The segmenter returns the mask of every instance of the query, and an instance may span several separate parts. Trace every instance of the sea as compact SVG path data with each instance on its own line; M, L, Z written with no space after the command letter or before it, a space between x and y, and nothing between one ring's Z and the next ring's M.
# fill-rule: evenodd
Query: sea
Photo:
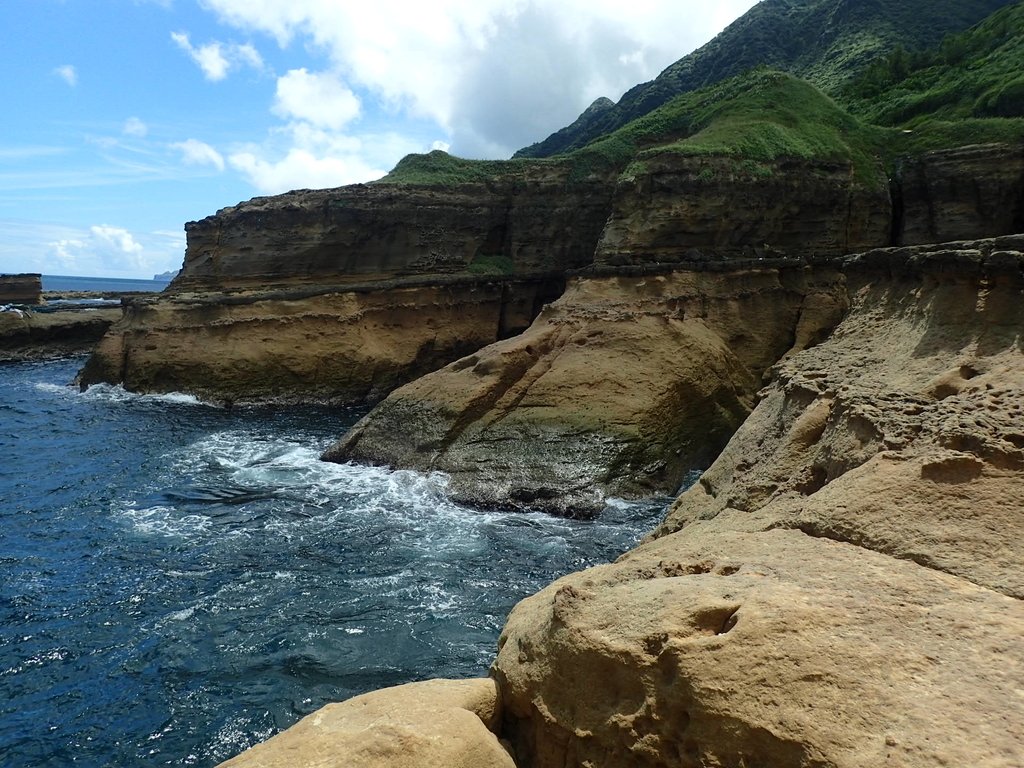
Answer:
M611 560L635 544L661 517L669 500L612 501L596 519L582 522L536 513L479 510L449 501L445 476L318 461L320 453L365 412L359 409L316 407L217 407L183 394L139 395L101 384L82 392L70 384L84 358L0 365L0 765L10 768L49 766L213 766L296 722L325 704L378 688L434 677L486 676L504 620L516 602L566 573Z
M41 279L43 292L58 291L128 292L158 292L167 287L168 282L154 280L92 277L50 275L42 274Z

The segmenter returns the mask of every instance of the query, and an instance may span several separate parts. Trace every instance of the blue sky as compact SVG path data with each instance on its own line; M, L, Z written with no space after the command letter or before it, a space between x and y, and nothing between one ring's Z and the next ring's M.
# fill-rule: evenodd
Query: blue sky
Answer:
M0 90L5 116L0 139L0 272L30 271L56 274L144 278L180 267L185 249L184 224L251 197L301 188L331 187L378 178L407 153L441 148L463 157L503 158L570 122L599 95L614 99L707 40L754 4L754 0L709 3L678 0L440 0L425 2L329 0L0 0L0 21L5 29Z

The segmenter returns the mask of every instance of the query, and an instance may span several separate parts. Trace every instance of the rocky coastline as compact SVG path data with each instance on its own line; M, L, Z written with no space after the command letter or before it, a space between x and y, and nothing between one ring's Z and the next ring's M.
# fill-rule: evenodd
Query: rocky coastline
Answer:
M678 497L659 529L617 562L566 576L518 605L507 620L489 680L431 683L439 686L432 718L470 687L496 691L494 704L443 728L413 724L423 705L409 687L384 690L314 714L227 765L374 765L665 766L696 765L858 766L1019 765L1024 759L1024 712L1018 694L1024 675L1024 583L1020 578L1024 452L1020 413L1024 384L1020 331L1024 321L1024 236L872 250L820 265L828 279L796 297L819 296L806 324L757 377L766 385L751 396L752 411L697 483ZM594 285L576 285L534 324L542 330L589 291L595 318L603 316ZM449 386L473 367L455 364L437 373ZM527 354L510 340L488 354L516 358ZM694 363L717 375L718 360L702 348ZM514 398L515 408L531 409L526 398Z
M379 691L323 710L233 760L229 765L711 766L1017 765L1024 762L1024 712L1017 692L1024 683L1024 584L1020 580L1024 439L1020 433L1024 370L1019 330L1024 322L1024 154L1019 146L987 144L925 153L903 164L894 179L848 165L784 159L759 167L653 152L623 175L576 181L550 169L510 181L444 186L384 184L256 199L189 226L185 269L160 296L131 299L80 375L83 384L107 380L140 391L180 390L228 403L274 399L377 404L323 458L446 472L454 498L481 506L592 516L610 496L674 495L694 468L705 469L644 543L614 563L567 576L517 606L508 619L489 679L433 682Z
M54 296L38 293L38 301L26 304L20 302L4 306L0 311L0 362L9 362L50 359L90 353L122 314L121 307L104 302L76 302L66 305L53 305Z

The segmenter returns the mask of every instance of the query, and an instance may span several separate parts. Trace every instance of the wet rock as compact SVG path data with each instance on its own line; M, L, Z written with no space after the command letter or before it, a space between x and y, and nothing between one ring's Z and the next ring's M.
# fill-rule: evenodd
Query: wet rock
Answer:
M525 333L478 351L394 392L323 456L332 461L358 460L449 473L454 497L480 505L544 509L562 514L588 515L602 508L605 494L634 495L676 491L686 472L711 460L750 411L764 370L795 345L814 343L840 319L846 298L837 274L824 269L818 277L802 267L751 267L725 272L691 271L641 277L597 277L576 280L562 299L548 307Z

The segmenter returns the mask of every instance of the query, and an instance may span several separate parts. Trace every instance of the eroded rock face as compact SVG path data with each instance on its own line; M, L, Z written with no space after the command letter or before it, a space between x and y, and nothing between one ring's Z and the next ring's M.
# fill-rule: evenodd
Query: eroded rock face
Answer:
M265 400L315 400L348 403L375 402L400 385L499 338L527 327L544 302L560 292L562 284L553 281L463 279L409 287L378 285L349 291L289 290L253 293L176 295L128 302L123 319L106 335L79 376L82 385L118 381L130 390L146 392L185 391L204 398L237 402Z
M845 540L955 574L979 584L1024 599L1024 514L1024 357L1020 348L1024 314L1024 239L1020 236L935 248L884 250L851 258L845 268L854 308L826 342L783 361L755 411L697 485L680 497L660 530L665 533L701 519L734 529L799 528L814 535Z
M20 274L0 274L0 304L6 304L10 303L35 305L41 303L42 299L41 275L37 273L24 273Z
M788 350L821 339L841 317L846 298L838 274L825 270L815 276L804 267L751 265L725 272L691 271L631 277L580 278L522 334L480 350L394 392L323 457L333 461L359 460L449 473L454 497L474 504L540 508L564 514L587 515L602 508L604 494L631 495L675 491L686 472L712 459L750 410L764 370Z
M186 225L188 244L183 270L170 286L171 291L204 290L303 283L324 284L385 279L402 276L444 275L472 268L488 269L497 256L519 276L559 273L589 264L610 206L611 185L603 180L569 182L565 168L548 166L490 182L422 186L388 184L360 185L324 190L305 190L256 199L219 211L216 215Z
M399 766L422 768L516 768L509 754L492 731L497 725L500 713L494 682L489 679L471 680L431 680L377 691L323 707L286 731L222 764L223 768L391 768Z
M120 306L84 309L64 310L55 312L13 311L0 312L0 361L9 361L54 358L86 352L94 348L111 326L121 318Z
M520 766L747 766L1015 766L1024 764L1024 712L1019 693L1024 687L1024 587L1019 564L1024 560L1024 437L1024 363L1020 330L1024 325L1024 237L911 249L885 249L850 258L845 264L851 310L826 341L781 360L754 411L699 482L679 497L654 537L616 562L566 577L515 607L504 630L495 667L505 713L503 735L514 743Z
M899 244L913 245L997 236L1024 231L1024 145L987 144L930 152L916 160L906 161L901 168L899 184L901 210L898 219Z
M635 165L636 171L619 178L612 211L597 248L596 261L600 264L675 263L701 256L716 259L786 254L791 257L829 257L890 244L891 210L889 187L880 171L871 179L860 179L848 164L785 160L763 163L732 158L684 156L665 150Z
M567 270L589 264L610 205L612 186L602 179L571 180L564 166L542 163L488 182L426 186L389 184L363 185L258 198L186 226L188 245L183 270L158 301L135 301L83 370L82 384L106 382L145 392L185 391L219 401L264 400L374 402L399 385L528 326L542 305L561 294Z

